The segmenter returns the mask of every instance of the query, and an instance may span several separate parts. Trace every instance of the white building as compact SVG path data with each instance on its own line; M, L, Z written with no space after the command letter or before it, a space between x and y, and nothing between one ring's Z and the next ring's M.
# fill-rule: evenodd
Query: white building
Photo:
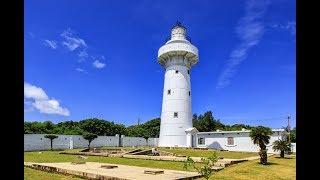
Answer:
M193 143L193 147L204 148L209 148L223 150L233 151L254 152L258 152L259 150L259 146L254 144L249 135L250 131L251 130L247 130L243 129L242 131L219 131L219 130L212 132L199 132L194 135ZM273 133L270 137L269 144L267 145L268 153L274 153L272 146L273 142L277 140L282 140L284 137L284 129L272 129Z
M198 62L198 49L190 43L186 35L186 28L179 23L178 23L171 29L171 39L164 44L158 51L158 61L165 69L165 73L163 95L161 118L160 134L159 139L159 146L166 146L171 147L175 146L180 147L187 147L186 133L185 130L193 127L192 122L191 97L190 73L191 67Z

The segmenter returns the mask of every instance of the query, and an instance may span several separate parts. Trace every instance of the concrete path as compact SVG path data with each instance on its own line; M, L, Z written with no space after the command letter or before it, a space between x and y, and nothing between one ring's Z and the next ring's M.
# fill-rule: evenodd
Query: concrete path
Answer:
M161 180L184 179L193 179L201 176L195 172L179 171L162 169L158 169L142 167L122 165L92 162L87 162L83 164L72 165L70 162L66 163L40 163L24 162L24 166L40 170L59 173L63 174L76 175L76 176L90 179L109 180L139 179L140 180ZM156 175L150 174L144 174L144 170L152 170L150 171L161 170L165 173ZM109 169L101 168L102 165L109 165L118 166L117 168Z

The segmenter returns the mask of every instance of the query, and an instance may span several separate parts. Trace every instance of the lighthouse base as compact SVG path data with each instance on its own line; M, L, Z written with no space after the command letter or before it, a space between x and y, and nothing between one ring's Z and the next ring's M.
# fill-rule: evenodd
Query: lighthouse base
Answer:
M159 141L159 142L158 146L161 147L187 147L187 135L168 135L164 136L160 136Z

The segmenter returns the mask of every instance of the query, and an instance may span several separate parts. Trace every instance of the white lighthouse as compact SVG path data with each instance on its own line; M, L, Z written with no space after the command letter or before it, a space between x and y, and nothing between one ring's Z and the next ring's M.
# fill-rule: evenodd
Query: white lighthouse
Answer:
M187 35L186 28L178 22L171 30L171 38L158 50L158 61L165 69L165 73L163 95L160 131L159 144L157 145L164 147L191 147L193 138L190 134L193 130L192 118L191 99L192 92L191 91L190 77L191 73L191 67L198 62L198 50L195 46L191 44L190 40Z

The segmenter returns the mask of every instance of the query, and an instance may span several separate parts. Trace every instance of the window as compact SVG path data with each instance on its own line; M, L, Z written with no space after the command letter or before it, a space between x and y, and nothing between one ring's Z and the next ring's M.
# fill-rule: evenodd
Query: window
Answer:
M178 112L174 112L174 118L178 118Z
M169 89L167 92L168 96L169 95L171 94L171 90Z
M201 137L199 138L198 139L198 145L205 145L205 138Z
M179 71L177 70L175 72L177 75Z
M186 71L189 73L187 74L190 74L190 70Z
M228 145L234 145L234 138L232 137L228 137L228 139L227 137Z
M191 93L189 90L189 95L190 97Z

